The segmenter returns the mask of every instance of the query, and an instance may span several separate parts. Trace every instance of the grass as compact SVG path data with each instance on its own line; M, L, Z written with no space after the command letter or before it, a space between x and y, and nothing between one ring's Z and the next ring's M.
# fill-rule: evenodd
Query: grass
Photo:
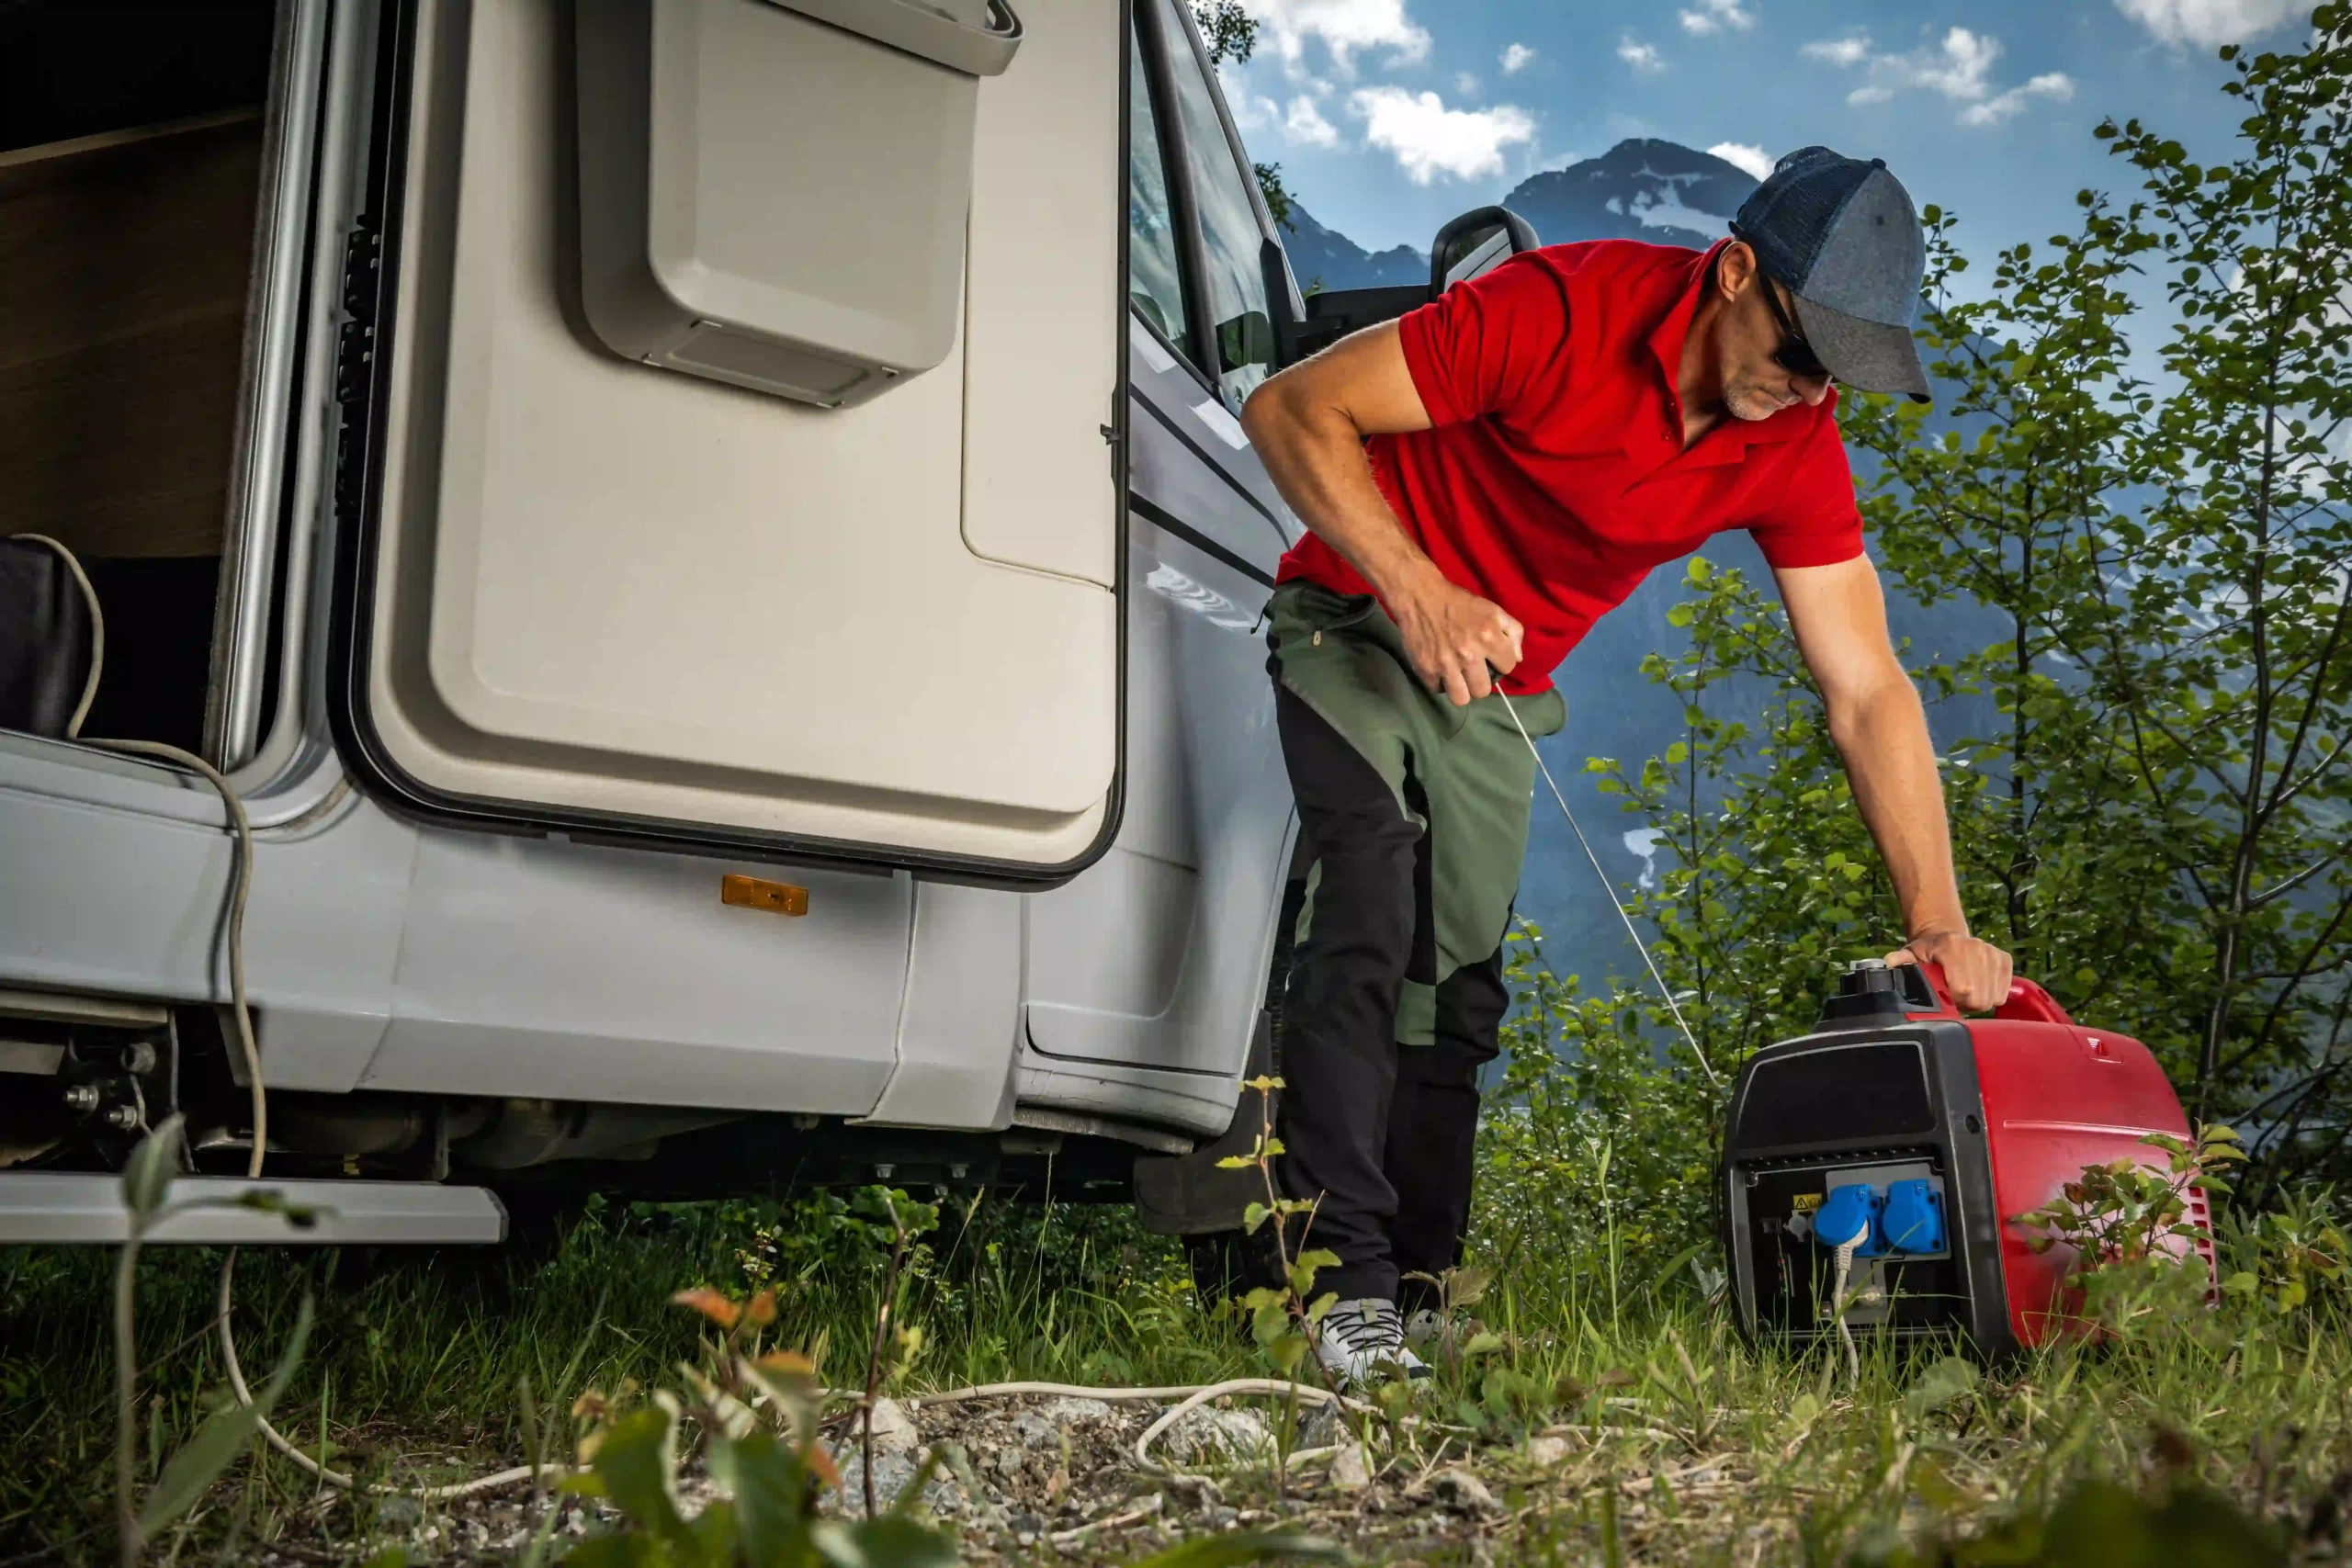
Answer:
M2284 1314L2254 1303L2154 1315L2120 1344L2060 1347L1981 1376L1939 1348L1865 1341L1859 1383L1828 1354L1748 1348L1678 1271L1664 1282L1636 1276L1606 1235L1589 1247L1526 1248L1477 1309L1507 1348L1442 1373L1417 1402L1423 1424L1397 1434L1388 1474L1360 1495L1309 1484L1274 1500L1262 1478L1229 1477L1226 1491L1351 1541L1363 1561L1728 1563L1945 1561L1945 1544L2044 1516L2086 1481L2112 1481L2135 1497L2225 1495L2317 1561L2339 1561L2335 1519L2352 1491L2352 1340L2334 1292ZM795 1209L744 1203L595 1209L544 1261L283 1251L241 1261L237 1330L248 1361L267 1364L306 1292L319 1314L311 1354L279 1407L279 1422L302 1447L368 1475L441 1482L517 1462L526 1451L521 1387L559 1417L582 1390L658 1386L695 1349L702 1322L667 1301L691 1284L746 1289L746 1258L775 1286L783 1313L767 1342L812 1349L833 1382L861 1377L879 1270L871 1235L839 1201L805 1200ZM925 1332L910 1388L1023 1378L1095 1383L1182 1383L1263 1372L1246 1333L1197 1303L1171 1245L1140 1235L1121 1209L1045 1209L967 1200L917 1253L905 1315ZM96 1563L110 1560L111 1412L106 1253L25 1247L0 1252L0 1558ZM209 1325L220 1258L211 1249L159 1248L142 1267L139 1299L144 1480L204 1416L222 1381ZM170 1552L176 1562L245 1562L274 1538L298 1561L364 1561L386 1520L370 1502L322 1512L314 1482L275 1455L232 1470ZM1464 1461L1485 1481L1495 1506L1447 1506L1434 1479Z

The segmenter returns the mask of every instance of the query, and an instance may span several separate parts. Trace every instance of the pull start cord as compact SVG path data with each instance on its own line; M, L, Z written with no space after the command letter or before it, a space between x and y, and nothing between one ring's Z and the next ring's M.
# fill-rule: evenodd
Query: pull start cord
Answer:
M1719 1089L1722 1082L1680 1012L1674 997L1598 858L1508 695L1497 690L1495 694L1521 736L1539 772L1623 922L1624 929L1643 958L1652 980L1711 1085Z

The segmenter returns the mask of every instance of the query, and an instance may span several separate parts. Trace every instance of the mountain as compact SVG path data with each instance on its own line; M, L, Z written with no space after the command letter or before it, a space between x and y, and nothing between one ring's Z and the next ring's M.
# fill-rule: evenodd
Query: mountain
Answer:
M1535 175L1508 193L1500 203L1527 219L1544 244L1607 238L1632 238L1702 249L1723 236L1730 216L1758 182L1746 172L1711 154L1657 139L1623 141L1600 156ZM1294 274L1306 291L1415 284L1428 279L1428 254L1402 244L1374 254L1318 221L1295 199L1283 238Z
M1283 233L1283 245L1301 288L1308 292L1426 283L1430 276L1428 254L1403 245L1371 254L1347 237L1321 224L1294 200L1289 222Z
M1724 235L1729 219L1759 182L1745 171L1714 155L1658 139L1623 141L1602 155L1532 176L1504 197L1501 204L1528 220L1544 244L1608 238L1628 238L1702 249Z

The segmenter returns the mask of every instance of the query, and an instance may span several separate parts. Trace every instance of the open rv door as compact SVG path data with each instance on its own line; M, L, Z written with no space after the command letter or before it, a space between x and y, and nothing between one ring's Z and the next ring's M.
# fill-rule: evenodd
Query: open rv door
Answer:
M916 869L956 879L1037 886L1072 876L1110 843L1120 816L1123 715L1125 6L1121 0L1017 0L1018 51L978 81L969 134L968 224L955 215L933 365L883 369L888 389L829 405L763 389L798 351L772 338L719 333L692 299L665 346L625 358L580 281L600 187L644 193L649 119L656 268L664 200L699 227L671 271L723 302L786 241L839 235L865 263L821 280L851 292L922 272L893 246L944 227L923 204L964 199L952 141L917 146L904 188L876 178L912 141L902 95L857 94L866 77L829 67L820 85L763 76L814 47L880 49L878 71L944 69L820 19L839 0L600 0L576 8L569 0L386 0L378 56L371 190L347 269L329 705L345 759L379 797L430 821ZM821 136L789 125L740 139L743 105L802 102L822 86ZM632 74L592 32L618 16L653 62ZM898 300L827 317L863 331ZM1012 15L1002 0L974 0L1000 33ZM762 296L805 308L792 278Z

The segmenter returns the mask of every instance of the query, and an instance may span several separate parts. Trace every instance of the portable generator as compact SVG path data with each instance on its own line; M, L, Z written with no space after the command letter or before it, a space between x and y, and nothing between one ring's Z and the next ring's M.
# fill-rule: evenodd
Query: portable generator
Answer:
M1964 1021L1935 965L1853 964L1811 1033L1763 1049L1743 1067L1731 1098L1718 1188L1719 1219L1740 1326L1747 1335L1802 1344L1836 1330L1840 1299L1844 1324L1906 1337L1962 1330L1990 1358L2038 1344L2067 1327L2074 1249L2063 1244L2035 1252L2036 1233L2015 1219L2052 1201L2088 1166L2120 1157L2159 1166L2164 1154L2141 1141L2149 1133L2188 1135L2180 1101L2150 1052L2136 1040L2079 1025L2037 984L2019 978L1990 1018ZM2191 1188L2187 1221L2209 1230L2205 1195ZM2210 1240L2196 1244L2211 1266Z

